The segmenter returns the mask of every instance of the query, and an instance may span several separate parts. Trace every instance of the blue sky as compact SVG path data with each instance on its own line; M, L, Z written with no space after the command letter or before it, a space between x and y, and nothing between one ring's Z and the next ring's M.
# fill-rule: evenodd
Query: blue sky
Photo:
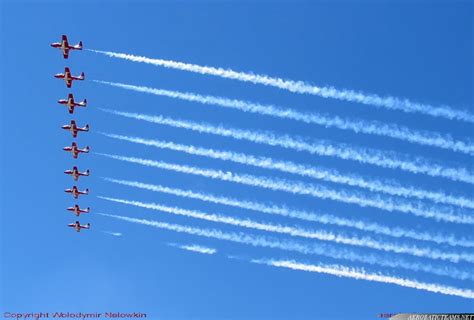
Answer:
M82 39L85 47L255 72L313 83L405 98L437 106L444 105L473 112L472 75L473 8L471 2L337 2L333 3L237 2L125 2L113 3L1 2L2 57L1 62L1 233L2 269L0 311L20 312L45 311L122 312L141 311L156 319L370 319L387 312L466 312L474 309L472 300L384 284L250 264L244 259L265 257L287 258L309 263L335 263L464 288L472 288L474 283L439 276L271 249L257 248L151 228L91 214L79 219L93 228L77 234L65 226L76 218L64 209L75 202L62 190L73 185L72 179L61 173L76 163L81 170L89 167L93 176L79 180L79 188L89 188L92 194L77 201L82 206L90 206L92 211L258 235L264 233L98 200L97 195L151 202L263 221L314 228L324 226L116 185L99 179L105 177L132 180L327 213L418 230L449 233L468 238L473 229L467 225L446 223L337 202L260 189L106 159L95 154L81 155L77 162L60 149L73 139L59 127L72 119L56 101L72 91L77 99L88 98L89 106L73 115L79 125L90 124L92 132L78 136L79 146L89 145L92 151L126 155L202 167L319 184L339 190L351 188L287 174L112 140L96 133L103 131L282 159L380 179L392 179L404 184L466 197L473 197L473 185L324 157L116 117L97 110L101 107L273 132L402 153L411 157L422 156L446 165L473 169L472 156L375 136L359 134L133 92L87 81L95 79L234 98L337 116L394 123L415 129L435 131L463 140L472 139L473 125L415 114L409 114L313 96L294 94L277 89L113 59L89 52L72 52L68 61L48 45L67 33L72 44ZM442 266L455 264L332 244L364 255L371 254ZM87 80L74 83L72 90L51 76L67 66L76 74L85 71ZM196 244L217 249L215 256L183 251L167 243ZM329 230L365 235L360 232L329 226ZM472 271L472 264L460 263L456 267ZM121 232L121 238L100 231ZM240 260L227 259L228 254L245 258ZM290 237L271 235L283 241Z

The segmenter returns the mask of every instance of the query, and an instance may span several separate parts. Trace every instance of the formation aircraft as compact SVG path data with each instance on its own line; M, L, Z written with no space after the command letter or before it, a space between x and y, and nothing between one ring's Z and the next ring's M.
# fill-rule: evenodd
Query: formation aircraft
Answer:
M79 221L74 222L76 223L72 223L68 224L68 227L72 227L73 228L78 232L80 232L82 228L83 229L90 229L90 223L84 224L86 225L81 225Z
M67 130L69 130L74 138L76 138L79 131L86 132L90 131L89 130L89 125L87 124L83 127L78 127L75 121L76 120L71 120L69 125L64 125L60 128Z
M71 143L73 144L69 147L64 147L63 150L72 153L74 159L77 159L79 154L82 153L89 153L90 149L89 146L86 146L86 147L82 149L78 148L76 143L74 142Z
M75 113L74 112L74 108L77 107L86 107L87 105L87 99L84 99L84 100L80 102L76 102L72 93L69 93L67 99L59 99L57 102L60 104L66 105L68 108L68 112L71 114Z
M84 191L80 191L77 187L77 186L74 185L72 188L65 189L64 191L67 193L71 193L74 198L75 199L76 199L81 195L88 195L89 193L89 189L85 189Z
M70 45L66 35L62 35L60 42L55 42L50 44L51 47L60 49L64 59L68 59L71 50L82 50L83 46L82 41L75 45ZM74 80L81 81L85 79L85 75L83 71L79 76L72 75L69 67L64 67L64 73L56 73L54 77L65 81L67 88L71 88ZM73 94L69 93L67 99L61 99L57 101L60 104L67 106L69 114L73 114L75 107L87 107L87 99L80 102L75 102ZM69 121L71 123L61 126L62 129L70 131L73 137L75 139L80 131L85 132L89 132L89 125L87 124L83 127L79 127L74 119ZM78 158L79 153L89 153L89 148L88 146L82 149L78 148L77 143L73 142L71 146L64 147L63 150L72 153L74 159ZM72 176L75 182L78 180L80 176L89 176L91 171L80 172L76 166L73 166L72 170L65 170L64 173ZM76 199L81 195L85 195L89 194L89 188L81 191L75 185L71 188L63 190L71 194ZM80 216L81 213L89 213L91 208L81 209L79 205L75 204L75 205L66 209L73 212L76 216ZM79 221L76 221L67 225L72 228L79 232L83 229L90 229L90 224L81 225Z
M71 88L73 80L79 80L81 81L85 79L85 75L82 71L80 76L74 76L72 75L70 70L69 67L65 67L64 73L59 73L54 75L54 77L59 79L63 79L66 83L67 88Z
M89 207L86 209L82 209L79 207L80 206L76 204L72 207L68 207L67 209L68 211L72 211L76 216L80 216L81 213L88 213L90 212L90 208Z
M69 45L68 39L66 35L62 35L62 37L61 42L56 42L49 44L54 48L59 48L62 52L64 59L68 59L70 49L71 50L83 50L83 45L81 40L77 45Z
M64 173L72 176L74 180L74 181L78 181L79 177L82 176L89 176L90 174L90 170L86 170L85 172L80 172L77 167L78 166L73 166L72 170L65 170Z

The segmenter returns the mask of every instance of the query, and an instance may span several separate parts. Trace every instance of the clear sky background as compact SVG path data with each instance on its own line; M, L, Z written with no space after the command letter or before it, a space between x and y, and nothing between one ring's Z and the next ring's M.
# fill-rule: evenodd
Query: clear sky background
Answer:
M98 200L98 195L158 203L264 221L339 231L364 233L273 216L120 186L101 180L100 176L133 180L328 213L414 229L435 232L440 231L472 239L473 228L331 201L270 191L111 160L93 154L81 155L77 161L60 149L71 143L71 135L59 128L72 118L56 101L72 91L77 99L88 98L89 106L73 114L79 125L90 124L92 132L78 135L78 146L89 145L93 151L126 155L228 171L316 183L340 190L350 188L267 170L116 141L96 134L100 131L151 138L289 160L377 178L393 179L405 184L472 197L472 185L324 157L151 124L105 114L97 109L103 107L257 130L265 130L402 153L410 157L421 156L449 165L473 169L472 157L458 153L377 137L180 101L108 87L87 80L96 79L235 98L346 117L380 121L452 135L455 139L472 139L473 125L306 95L299 95L272 88L108 58L91 52L72 52L68 61L48 45L66 34L73 45L82 39L85 47L229 68L307 81L312 83L400 97L435 105L446 105L473 112L473 6L471 1L333 2L139 2L39 2L3 1L1 5L1 178L1 312L79 311L88 312L143 312L156 319L375 319L377 314L391 312L465 312L474 310L473 300L389 285L265 266L227 258L227 254L248 258L287 258L309 263L337 263L419 280L472 289L473 283L424 273L366 265L343 260L247 246L155 229L92 214L81 216L81 223L91 222L93 229L78 233L65 226L77 219L64 209L75 202L62 190L73 185L72 179L62 173L76 163L82 171L89 168L93 176L79 179L79 188L89 188L92 194L77 201L82 206L90 206L93 211L252 234L262 233ZM375 253L379 256L472 270L472 263L454 264L402 255L384 254L374 250L329 244L335 248L347 248L362 255ZM75 75L84 70L87 81L75 82L71 90L52 76L68 65ZM197 244L217 249L216 255L204 255L169 247L167 243ZM122 232L117 238L101 231ZM289 237L271 235L283 241Z

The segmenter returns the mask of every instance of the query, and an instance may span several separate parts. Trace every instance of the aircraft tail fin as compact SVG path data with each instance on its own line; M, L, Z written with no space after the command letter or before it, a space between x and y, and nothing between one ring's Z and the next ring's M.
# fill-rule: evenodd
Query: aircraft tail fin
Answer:
M85 73L83 72L82 71L80 76L81 80L84 80L85 78Z
M83 49L83 45L82 41L80 41L77 47L80 51L81 50Z

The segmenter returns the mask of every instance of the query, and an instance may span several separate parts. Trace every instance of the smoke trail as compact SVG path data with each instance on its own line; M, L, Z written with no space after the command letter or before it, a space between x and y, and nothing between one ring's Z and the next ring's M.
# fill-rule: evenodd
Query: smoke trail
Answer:
M172 243L167 244L170 246L179 248L185 250L199 253L204 254L212 255L216 253L218 251L217 250L212 248L204 247L200 245L194 244L187 245L183 245Z
M122 235L122 233L116 232L104 231L100 231L106 234L111 235L117 237L123 236Z
M436 260L437 259L444 260L456 263L460 261L474 262L474 256L468 253L457 253L443 252L425 247L407 246L401 244L381 242L368 237L349 237L343 234L339 234L322 230L309 230L296 226L292 227L276 224L269 224L258 222L248 219L244 220L217 214L213 214L192 210L188 210L176 207L171 207L155 203L146 203L137 201L121 199L102 196L98 196L98 198L109 201L168 213L175 215L179 215L214 222L221 223L268 232L278 233L293 236L324 241L330 241L335 243L368 248L382 251L413 255L417 257L422 257Z
M223 126L222 125L216 126L204 123L201 124L189 121L177 120L160 116L154 116L103 109L100 110L117 115L174 127L196 131L200 133L205 133L228 137L239 140L246 140L255 143L277 146L298 151L302 151L321 156L335 157L346 160L352 160L365 164L369 164L385 168L398 169L410 172L416 174L424 174L435 177L442 177L457 181L462 181L467 183L474 184L474 175L465 168L451 168L432 163L425 159L417 157L412 161L408 159L401 159L401 155L391 152L381 152L376 150L361 148L355 149L347 145L341 144L335 145L326 141L320 140L315 143L310 143L299 137L291 137L287 135L276 135L270 132L261 132L237 129Z
M255 259L250 262L268 265L273 267L288 268L293 270L297 270L335 275L336 276L384 283L389 284L395 284L400 286L449 295L457 296L465 298L474 299L474 291L468 289L464 289L441 285L441 284L426 283L408 279L379 274L367 273L364 269L347 267L338 265L312 264L305 264L290 260L257 259Z
M151 220L133 218L129 217L102 213L95 213L97 214L137 224L145 225L161 229L221 240L258 247L270 248L296 252L303 254L311 254L324 256L338 259L361 262L369 264L392 268L400 268L415 271L420 271L462 280L474 280L474 276L469 272L464 271L448 266L444 266L440 268L435 267L429 264L408 262L401 258L391 259L389 257L376 255L365 253L361 255L349 250L337 249L327 245L309 246L298 242L290 241L282 242L276 239L260 236L256 236L244 233L224 232L218 229L206 229L187 226L185 225L173 224Z
M394 110L398 110L409 113L419 113L429 115L435 117L440 117L452 120L459 120L474 123L474 115L466 111L454 109L448 106L435 107L430 105L413 102L407 99L401 99L394 97L383 97L373 94L367 94L350 90L339 90L332 87L319 87L300 81L287 80L261 75L251 73L239 72L227 69L203 66L168 60L158 59L154 59L127 54L95 50L88 50L90 51L103 54L110 57L119 58L135 62L139 62L176 69L208 75L212 75L224 78L231 79L274 87L296 93L316 95L325 98L331 98L344 101L355 102L367 105Z
M362 188L372 191L381 192L397 196L410 197L415 197L421 199L428 199L438 203L442 203L454 205L466 208L474 208L474 201L465 197L447 195L441 192L434 192L396 185L389 185L380 181L368 180L355 176L345 176L334 170L330 170L307 166L287 161L280 161L265 157L257 157L250 155L228 151L223 151L173 143L165 141L145 139L137 137L133 137L99 132L99 134L115 139L151 146L162 149L166 149L227 161L269 169L290 173L336 183L344 184Z
M120 180L109 178L103 178L104 180L119 184L173 195L183 197L219 204L270 214L294 218L302 220L353 228L363 231L399 238L404 237L418 240L434 242L440 244L447 244L453 246L457 246L474 247L474 242L466 239L457 239L452 235L430 234L422 231L408 230L397 227L390 227L360 220L354 220L342 218L333 215L290 209L285 206L267 205L258 202L246 201L203 193L195 192L188 190L176 189L158 185L147 184L134 181Z
M398 199L396 201L392 198L375 196L368 198L361 194L357 193L349 193L345 191L335 191L319 185L302 183L302 182L292 182L280 179L272 179L260 176L255 176L243 174L237 174L230 172L225 172L218 170L206 169L145 159L99 153L96 154L117 160L129 162L151 167L183 173L201 176L213 179L217 179L271 190L287 192L294 194L307 195L323 199L328 199L358 205L366 208L366 206L388 211L398 211L413 214L417 216L443 221L467 224L474 224L474 217L467 215L463 215L453 214L452 210L446 208L449 212L431 211L419 204L415 206L411 203L404 202Z
M470 142L456 141L449 135L445 136L432 132L422 132L413 130L395 125L390 125L374 121L370 122L361 120L350 121L336 116L334 117L313 113L303 113L290 109L284 109L271 105L266 105L221 97L205 96L192 93L175 91L117 83L105 83L118 87L139 92L146 93L210 105L217 105L223 107L236 109L241 111L255 113L279 118L295 120L310 124L315 124L323 126L327 128L332 127L343 130L348 130L358 133L370 134L392 138L422 145L436 147L446 149L471 155L474 153L474 145Z

